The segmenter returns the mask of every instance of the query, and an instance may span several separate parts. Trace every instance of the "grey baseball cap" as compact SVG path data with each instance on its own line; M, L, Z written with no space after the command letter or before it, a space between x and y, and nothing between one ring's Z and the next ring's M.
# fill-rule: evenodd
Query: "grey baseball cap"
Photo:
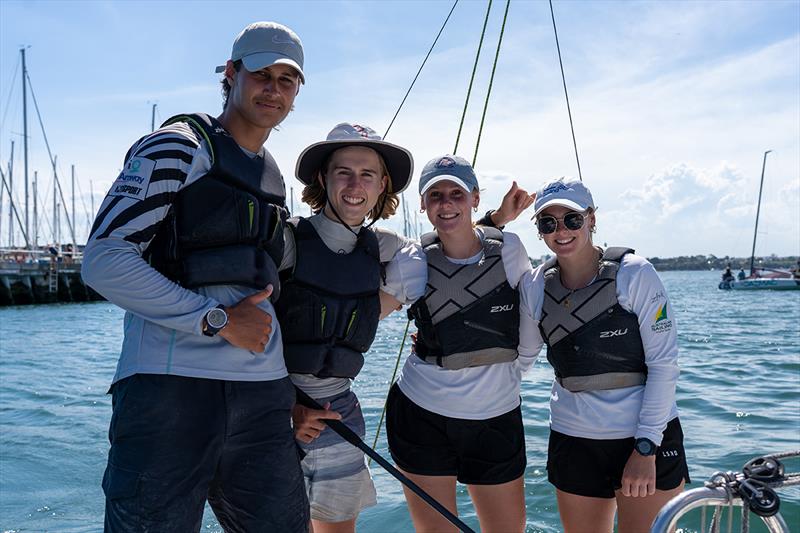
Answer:
M372 128L358 124L340 123L330 131L325 141L315 143L307 147L300 155L297 162L295 173L297 178L306 185L311 184L324 163L333 152L341 148L352 146L363 146L373 149L381 155L385 163L392 182L392 192L399 193L407 187L413 175L413 157L407 149L383 140Z
M246 69L250 72L255 72L267 67L277 64L284 64L292 67L298 72L301 82L305 83L303 69L304 56L302 44L298 36L290 28L275 22L255 22L244 28L239 34L233 43L230 60L234 61L241 60ZM225 69L225 65L216 67L216 72L221 74Z
M548 181L537 191L534 206L534 218L543 210L553 205L558 205L579 211L584 211L590 208L594 209L595 207L592 195L588 188L580 180L569 177L562 177Z
M452 181L468 192L479 188L477 177L470 163L464 158L454 155L443 155L435 158L429 161L422 170L419 183L419 194L423 196L429 188L441 181Z

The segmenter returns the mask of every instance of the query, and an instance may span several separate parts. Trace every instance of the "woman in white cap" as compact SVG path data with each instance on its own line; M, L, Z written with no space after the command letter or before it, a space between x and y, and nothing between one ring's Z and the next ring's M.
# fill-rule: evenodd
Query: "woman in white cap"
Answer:
M549 480L555 487L564 532L612 532L617 510L619 533L649 531L652 520L663 505L681 491L689 479L675 397L678 374L677 337L672 310L663 285L651 263L628 248L602 248L594 245L592 237L596 230L596 208L590 191L579 180L563 178L549 181L536 193L535 215L539 236L555 255L520 283L526 301L537 303L531 310L547 347L547 357L555 372L550 405L551 417L547 467Z
M400 264L408 291L396 296L398 301L415 302L408 311L418 329L414 352L406 361L399 379L390 391L387 403L387 438L393 460L410 478L455 514L457 481L467 485L483 531L524 531L525 511L523 476L526 464L525 444L519 396L521 374L531 366L542 345L525 341L536 338L532 317L520 315L520 295L516 288L521 276L531 268L527 252L517 236L494 228L474 227L471 216L481 200L476 176L469 163L461 157L448 155L432 159L423 169L420 180L421 207L436 230L422 237L420 261ZM405 494L416 531L454 531L453 526L409 490ZM517 214L532 201L526 193Z

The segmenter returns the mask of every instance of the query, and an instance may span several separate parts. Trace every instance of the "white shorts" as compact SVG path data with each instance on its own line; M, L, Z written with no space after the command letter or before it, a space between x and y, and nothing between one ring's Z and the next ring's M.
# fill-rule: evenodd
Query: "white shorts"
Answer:
M324 522L340 522L356 518L362 509L376 505L376 491L362 451L347 442L341 442L331 446L308 450L301 464L306 484L312 519Z

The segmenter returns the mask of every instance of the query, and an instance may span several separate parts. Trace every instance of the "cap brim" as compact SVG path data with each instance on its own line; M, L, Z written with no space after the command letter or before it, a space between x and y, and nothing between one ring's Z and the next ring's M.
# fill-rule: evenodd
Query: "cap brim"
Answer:
M295 171L296 178L306 185L311 184L327 158L338 149L350 146L363 146L373 149L381 155L385 163L392 182L392 193L399 193L407 188L413 174L413 158L410 152L404 148L387 142L364 139L363 141L356 140L324 141L313 144L306 148L298 158Z
M293 60L283 55L269 52L262 52L244 56L241 60L245 68L250 72L255 72L276 64L283 64L291 67L296 70L300 78L301 83L305 83L305 76L300 66ZM224 72L226 65L221 65L216 67L215 72L218 73Z
M581 206L575 202L569 200L563 199L553 199L546 202L542 205L537 208L534 213L532 218L535 218L540 212L549 207L555 205L566 207L578 211L585 211L588 207Z
M441 174L429 180L425 185L420 191L420 196L424 195L432 186L440 182L445 181L450 181L454 183L470 194L471 190L463 180L455 176L445 174Z

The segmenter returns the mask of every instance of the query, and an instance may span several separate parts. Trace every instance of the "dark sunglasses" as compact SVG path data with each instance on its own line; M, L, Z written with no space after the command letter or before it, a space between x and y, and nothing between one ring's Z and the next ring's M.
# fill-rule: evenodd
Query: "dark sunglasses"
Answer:
M536 225L540 234L544 235L551 234L557 231L558 227L558 222L561 221L566 229L574 231L575 230L579 230L585 224L585 214L578 212L568 212L563 218L559 218L549 215L547 215L537 218Z

